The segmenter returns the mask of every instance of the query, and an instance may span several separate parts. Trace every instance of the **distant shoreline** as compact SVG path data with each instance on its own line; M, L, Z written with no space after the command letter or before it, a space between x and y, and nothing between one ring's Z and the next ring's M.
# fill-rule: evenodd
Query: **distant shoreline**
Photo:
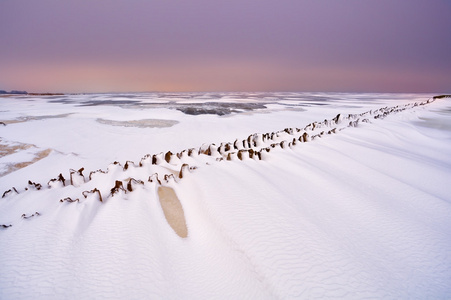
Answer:
M5 97L22 96L62 96L67 94L61 93L10 93L6 92L8 93L0 93L0 97Z
M19 91L13 90L9 92L8 92L4 90L0 90L0 97L4 97L23 96L59 96L70 95L74 95L85 94L83 93L50 93L52 92L39 93L33 92L29 93L25 91ZM432 97L435 99L448 98L451 98L451 94L440 94ZM185 92L181 92L181 94L185 93ZM118 94L122 94L120 93L115 93ZM136 92L139 93L141 92ZM169 93L171 92L166 92ZM104 93L99 93L102 94Z

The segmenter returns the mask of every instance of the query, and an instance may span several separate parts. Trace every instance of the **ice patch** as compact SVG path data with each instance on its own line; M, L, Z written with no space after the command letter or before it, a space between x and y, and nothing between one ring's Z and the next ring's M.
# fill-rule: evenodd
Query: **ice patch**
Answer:
M161 128L170 127L175 125L179 123L178 121L174 120L151 119L135 120L122 121L102 119L102 118L95 119L98 123L115 126L131 127L144 128Z

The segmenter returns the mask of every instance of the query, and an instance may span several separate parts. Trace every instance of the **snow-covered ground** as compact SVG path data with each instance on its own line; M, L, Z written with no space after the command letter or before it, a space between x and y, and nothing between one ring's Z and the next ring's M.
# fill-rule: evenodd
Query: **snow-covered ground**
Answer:
M415 299L451 298L451 98L432 100L433 95L417 94L251 93L214 93L168 94L151 93L147 94L107 94L0 97L0 136L0 233L0 299L197 299L336 298L357 299L366 298Z

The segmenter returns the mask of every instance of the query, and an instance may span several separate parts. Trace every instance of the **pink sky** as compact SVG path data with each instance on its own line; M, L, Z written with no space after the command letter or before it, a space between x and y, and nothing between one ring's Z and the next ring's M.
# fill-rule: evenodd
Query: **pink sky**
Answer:
M450 92L451 85L451 2L446 0L369 0L365 1L357 0L285 0L213 1L209 0L175 1L134 0L116 1L2 0L0 4L0 90L20 89L37 92L173 91L326 91L391 92Z

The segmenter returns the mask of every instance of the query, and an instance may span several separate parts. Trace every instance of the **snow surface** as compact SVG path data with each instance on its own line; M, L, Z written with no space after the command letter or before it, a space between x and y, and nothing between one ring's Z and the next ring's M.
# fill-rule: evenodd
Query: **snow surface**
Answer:
M21 96L0 99L0 139L0 192L10 190L0 201L0 299L190 299L217 298L221 299L360 298L415 299L451 297L451 98L432 100L433 95L413 94L249 93L150 94L100 94L41 97ZM169 208L164 207L158 191L162 185L168 193ZM187 236L176 233L173 222L186 226ZM57 180L60 173L65 180Z

